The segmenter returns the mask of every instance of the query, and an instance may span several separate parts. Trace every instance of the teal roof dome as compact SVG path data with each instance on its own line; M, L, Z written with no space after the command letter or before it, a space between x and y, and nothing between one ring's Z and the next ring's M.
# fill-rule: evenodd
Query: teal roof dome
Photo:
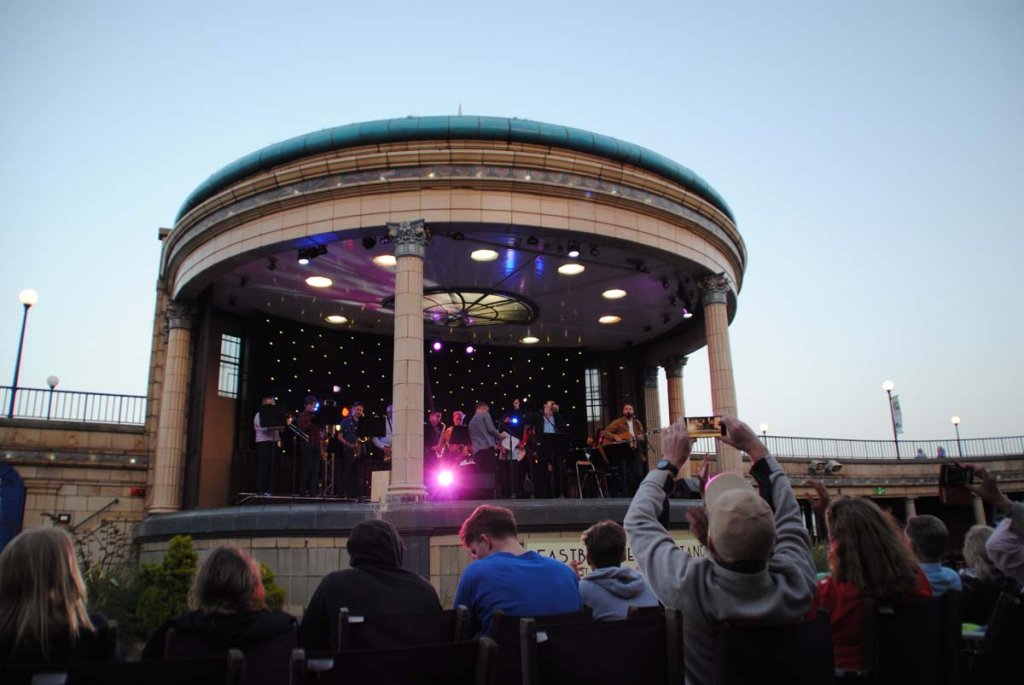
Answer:
M643 147L608 136L570 127L514 118L475 116L430 116L390 119L351 124L313 132L270 145L246 155L214 173L190 194L180 209L175 221L179 221L187 212L230 185L249 176L300 158L352 147L399 142L448 139L501 141L545 145L591 154L638 167L676 183L710 203L735 221L731 210L723 198L705 181L690 169L660 154Z

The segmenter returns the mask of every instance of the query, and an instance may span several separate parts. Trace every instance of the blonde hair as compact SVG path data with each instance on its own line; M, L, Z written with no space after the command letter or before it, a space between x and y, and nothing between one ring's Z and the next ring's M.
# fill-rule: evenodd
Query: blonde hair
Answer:
M995 567L986 550L986 543L995 530L987 525L973 525L965 536L963 547L963 556L966 564L975 571L975 575L981 580L990 581L998 579L1001 575Z
M251 611L265 608L265 589L261 579L259 567L253 559L239 548L222 546L215 549L204 562L197 573L189 595L190 608L211 613L235 613Z
M835 580L852 584L865 596L883 599L899 598L912 594L918 585L919 566L903 535L891 518L872 501L861 497L841 496L832 502L825 513L831 542L828 555L830 569Z
M37 528L22 532L9 543L0 555L0 641L10 643L12 655L21 646L36 647L47 658L52 638L66 630L72 642L77 640L81 632L95 630L86 610L86 590L76 557L73 540L64 528Z

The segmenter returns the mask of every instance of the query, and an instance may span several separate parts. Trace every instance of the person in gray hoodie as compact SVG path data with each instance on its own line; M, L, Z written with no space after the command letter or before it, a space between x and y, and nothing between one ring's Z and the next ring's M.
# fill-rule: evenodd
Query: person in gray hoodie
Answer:
M691 509L686 514L692 530L709 551L707 558L694 558L673 540L658 519L683 465L690 456L691 444L684 420L672 425L663 435L664 457L642 482L625 517L625 527L634 556L656 595L666 607L683 611L684 665L687 684L713 682L714 634L717 623L728 620L753 621L770 624L799 622L806 616L818 586L808 538L793 491L782 469L748 425L732 417L722 417L727 432L720 440L750 455L751 473L760 487L760 495L752 489L749 480L737 473L722 472L709 481L704 492L705 509Z
M659 601L644 578L637 570L620 566L626 557L626 535L623 527L611 519L594 524L582 534L581 538L586 550L586 562L594 570L581 579L579 587L582 602L593 609L593 617L597 620L613 620L626 618L629 606L645 607L658 605Z

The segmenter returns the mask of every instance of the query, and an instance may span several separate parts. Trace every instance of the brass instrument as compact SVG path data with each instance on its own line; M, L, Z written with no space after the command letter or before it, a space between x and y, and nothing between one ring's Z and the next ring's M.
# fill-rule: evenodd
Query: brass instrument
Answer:
M442 458L447 446L447 439L450 438L450 433L447 433L447 428L443 421L439 421L439 425L441 426L440 436L436 445L431 448L434 452L437 458Z

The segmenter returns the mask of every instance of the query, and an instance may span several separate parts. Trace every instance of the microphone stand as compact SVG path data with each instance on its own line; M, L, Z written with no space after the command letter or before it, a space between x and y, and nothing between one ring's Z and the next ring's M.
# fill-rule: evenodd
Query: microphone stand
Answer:
M292 472L292 495L294 496L296 489L297 466L299 458L299 445L297 439L293 439ZM309 436L290 421L285 425L293 434L309 443Z

